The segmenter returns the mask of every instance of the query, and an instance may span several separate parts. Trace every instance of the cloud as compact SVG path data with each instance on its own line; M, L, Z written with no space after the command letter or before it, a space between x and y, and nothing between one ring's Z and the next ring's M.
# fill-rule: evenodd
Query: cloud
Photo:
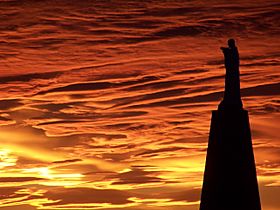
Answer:
M171 37L182 36L195 36L200 34L207 30L207 28L203 26L198 25L196 26L182 26L178 27L168 28L164 30L154 33L153 36L161 38Z
M17 187L1 187L0 190L1 194L0 192L0 199L4 199L10 197L19 197L22 195L19 195L15 194L15 192L23 188Z
M269 84L259 85L254 87L246 88L242 89L241 92L242 96L268 96L279 95L279 91L278 91L280 87L280 83L271 83L273 84Z
M0 100L0 110L7 110L18 107L24 104L20 101L22 100L16 99L3 99L5 100Z
M82 161L82 159L68 159L68 160L54 161L53 163L57 164L58 162L58 164L63 163L73 163Z
M92 82L82 83L72 84L62 87L60 87L52 89L46 91L42 91L37 94L43 94L59 92L67 92L72 91L70 92L76 91L101 90L112 88L119 88L125 86L133 85L137 84L151 81L157 79L154 77L145 77L134 80L121 82L116 83L108 82Z
M22 182L37 181L44 180L43 178L33 177L0 177L0 182Z
M73 209L77 208L102 209L137 209L142 210L185 209L192 210L197 209L201 184L212 110L216 108L223 94L224 84L223 56L219 49L230 36L237 40L241 59L241 84L244 107L249 110L252 129L254 148L259 178L265 185L260 185L265 208L277 209L277 190L279 171L278 121L279 103L279 40L279 4L274 1L245 1L241 3L217 1L208 4L201 0L187 1L139 1L127 0L124 5L116 1L75 1L57 0L39 1L34 0L22 1L7 0L0 2L0 54L1 66L0 135L1 183L0 196L1 202L7 202L11 207L0 205L0 209Z
M133 167L129 170L129 171L117 174L118 175L112 175L107 177L110 178L117 179L117 181L115 181L112 183L117 185L122 184L127 184L125 185L132 184L140 184L159 183L163 183L165 182L164 179L157 177L158 172L154 171L145 171L145 168Z
M87 204L102 203L107 204L105 203L114 204L126 204L132 202L127 199L130 197L129 193L123 191L117 190L113 190L105 189L107 190L88 188L81 188L77 187L79 188L62 188L54 190L49 190L43 195L50 200L52 200L55 202L48 204L44 204L44 206L62 205L69 204Z
M170 198L175 201L183 201L192 202L199 201L200 199L200 197L201 189L194 189L190 188L190 189L180 191L178 190L174 192L171 193L169 192L164 193L160 196L163 198Z
M25 205L12 205L14 206L1 207L1 210L37 210L37 208L33 206L27 205L23 204Z
M194 103L200 103L204 102L217 101L222 98L223 91L220 92L215 92L207 94L194 96L192 97L183 97L178 99L174 99L157 102L155 102L148 104L143 104L130 106L127 108L137 108L152 107L167 106L183 104ZM260 85L253 87L245 88L241 89L241 94L243 97L254 96L262 96L279 95L279 91L278 90L280 87L280 83L276 83L272 84Z
M52 79L61 75L62 75L62 72L56 71L57 72L52 72L36 73L28 74L18 75L10 76L0 77L0 79L2 83L17 82L30 82L32 80L39 79L43 79L47 80L48 79Z
M144 157L142 156L146 157L144 156L150 157L158 155L160 155L160 156L164 154L165 153L172 152L172 153L176 151L184 150L186 148L182 147L170 147L172 148L168 147L170 148L163 148L151 150L149 150L136 154L136 156L140 156Z

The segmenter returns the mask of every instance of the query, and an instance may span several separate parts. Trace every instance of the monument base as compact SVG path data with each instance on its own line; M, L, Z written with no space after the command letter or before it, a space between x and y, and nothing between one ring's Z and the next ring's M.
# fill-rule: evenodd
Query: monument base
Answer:
M212 115L209 139L203 185L201 199L200 210L261 210L261 208L258 187L253 150L252 145L250 129L248 113L246 110L218 110L216 111L212 111Z

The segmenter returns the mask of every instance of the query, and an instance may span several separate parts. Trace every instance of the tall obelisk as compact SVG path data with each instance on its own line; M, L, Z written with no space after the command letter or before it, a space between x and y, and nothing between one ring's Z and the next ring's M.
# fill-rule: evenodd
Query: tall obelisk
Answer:
M202 189L201 198L200 210L261 210L261 208L256 171L251 136L248 113L243 107L240 95L239 64L239 55L234 39L229 39L227 48L221 48L224 54L226 71L225 82L225 90L223 100L219 105L218 110L212 111L212 115L209 138L204 176L204 180Z

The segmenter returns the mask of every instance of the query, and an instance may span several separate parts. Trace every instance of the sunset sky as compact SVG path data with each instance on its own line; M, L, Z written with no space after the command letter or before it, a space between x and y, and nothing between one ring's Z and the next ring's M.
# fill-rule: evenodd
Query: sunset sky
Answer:
M0 0L0 206L0 210L93 210L97 209L118 210L198 210L199 204L211 115L211 110L216 110L222 96L224 87L224 75L223 56L219 48L226 45L227 38L235 38L238 46L241 59L241 87L244 107L249 111L260 193L263 210L276 210L280 208L280 70L280 4L278 0L143 0Z

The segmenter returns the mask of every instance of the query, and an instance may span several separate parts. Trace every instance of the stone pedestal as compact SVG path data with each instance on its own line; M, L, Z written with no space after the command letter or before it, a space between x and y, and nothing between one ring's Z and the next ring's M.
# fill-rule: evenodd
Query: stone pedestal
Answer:
M253 150L252 145L251 136L248 113L246 110L240 109L234 110L221 110L213 111L212 115L209 140L204 177L201 199L200 210L261 210L261 208L258 187Z

